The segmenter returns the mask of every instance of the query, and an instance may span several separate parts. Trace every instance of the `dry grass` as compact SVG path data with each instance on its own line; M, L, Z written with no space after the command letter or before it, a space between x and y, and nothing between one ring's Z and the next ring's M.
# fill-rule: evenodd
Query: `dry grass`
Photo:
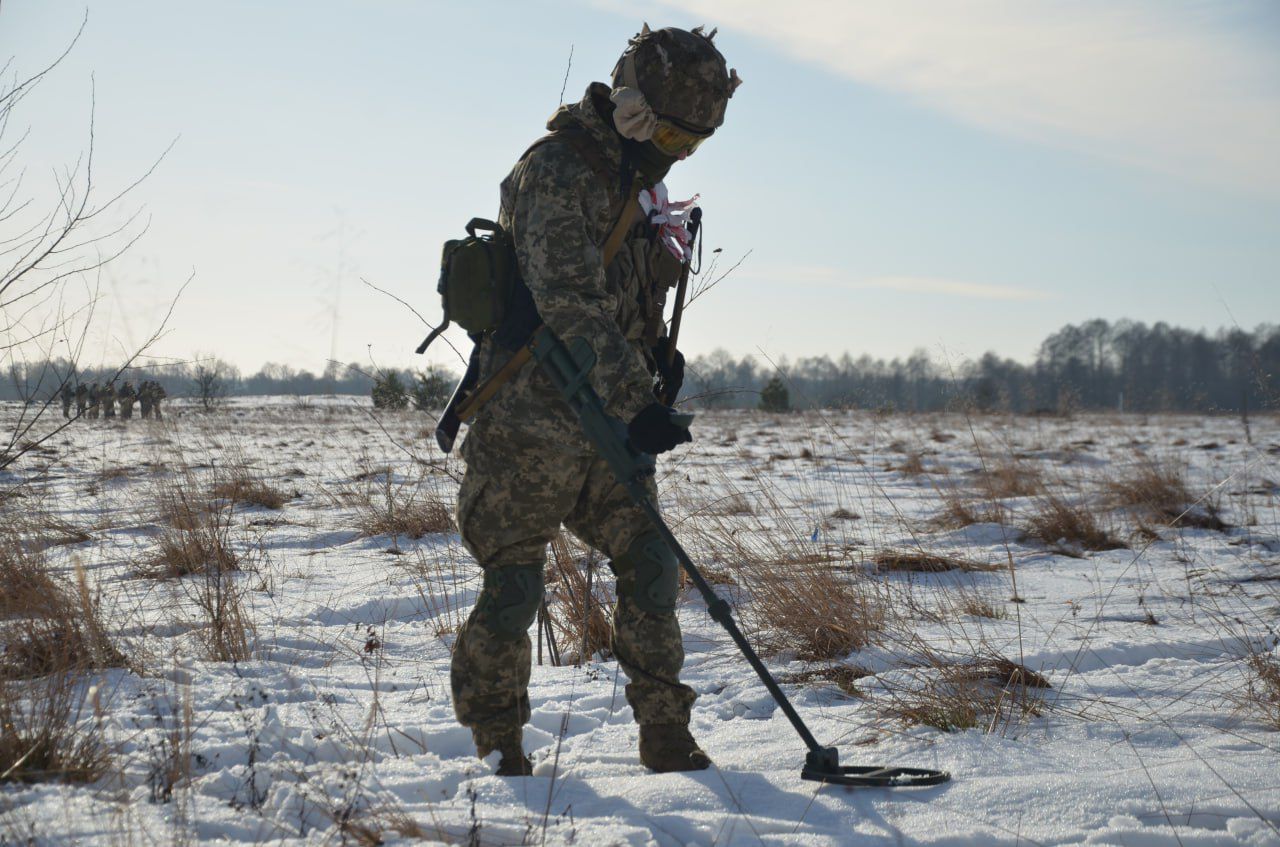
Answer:
M957 662L931 660L929 664L910 673L908 685L894 686L883 683L877 708L882 716L905 724L929 726L944 732L954 732L972 729L1004 735L1032 718L1042 715L1048 708L1044 694L1051 686L1042 675L1003 657L986 657Z
M800 562L784 559L752 559L741 563L742 583L751 587L751 601L740 613L759 630L758 640L762 648L770 652L795 651L796 657L807 662L840 658L873 642L887 619L886 605L878 586L863 576L840 570L828 563Z
M1107 488L1118 505L1140 510L1155 517L1170 526L1198 528L1220 531L1230 527L1221 518L1215 503L1197 503L1186 482L1185 468L1171 461L1162 461L1148 457L1141 457L1125 475L1111 481Z
M188 487L171 486L162 489L160 495L160 511L167 519L160 529L155 552L135 569L138 576L155 579L176 578L212 571L219 573L238 569L240 560L230 543L231 513L229 508L212 506L190 496Z
M244 466L232 469L229 475L215 483L211 490L212 497L229 501L234 505L244 505L261 507L271 510L279 510L292 498L283 491L254 476Z
M981 487L990 500L1031 496L1043 492L1045 483L1040 469L1026 463L1012 459L1005 459L991 464L981 474Z
M927 472L923 459L923 454L920 452L910 452L900 465L890 466L889 470L895 470L904 474L913 476L923 474Z
M69 590L49 575L41 548L24 545L21 539L7 533L0 537L0 612L6 619L0 629L3 639L3 649L0 653L0 679L28 679L67 671L126 666L126 658L107 633L98 597L90 590L84 570L76 565L73 587Z
M833 685L848 697L861 698L865 695L856 687L856 682L871 675L866 669L845 665L827 665L781 676L778 681L785 684L819 685L826 684Z
M1029 518L1028 535L1057 551L1069 555L1079 555L1078 550L1101 551L1126 548L1126 544L1114 536L1101 514L1095 511L1086 503L1073 503L1058 493L1047 493L1038 498L1037 509Z
M415 576L416 589L432 619L434 635L438 638L457 633L466 618L466 613L459 596L458 586L477 578L476 569L473 563L467 562L460 574L458 558L451 549L446 551L433 551L429 556L422 550L415 550L412 558L403 558L398 561Z
M1274 655L1255 650L1247 658L1249 677L1245 697L1245 705L1270 728L1280 732L1280 661Z
M566 663L582 662L584 644L586 657L601 655L607 658L612 654L612 632L610 616L613 600L607 584L610 580L601 577L603 569L591 553L579 549L562 532L551 544L552 557L548 583L550 594L547 608L554 628L559 631L559 652ZM588 568L596 571L588 584Z
M942 529L961 529L975 524L994 523L1004 525L1008 520L1008 511L1000 502L967 500L961 496L957 490L950 488L943 491L943 509L932 520L933 525Z
M999 604L987 597L972 591L964 591L953 604L954 610L960 614L994 620L1005 620L1009 618L1009 613L1003 604Z
M357 510L356 527L361 534L367 537L384 536L402 536L416 540L428 535L454 532L455 525L451 509L439 498L426 492L425 486L418 484L393 485L388 474L377 493L370 491L355 501Z
M93 716L84 716L85 700L82 683L74 674L58 673L33 682L0 681L0 725L4 730L0 735L0 783L27 783L53 780L76 783L92 783L106 773L111 761L110 752L103 738L99 709L95 703Z
M185 586L189 597L199 610L202 616L200 633L208 658L214 661L237 662L248 660L251 656L256 633L250 616L244 604L243 592L234 572L209 567L194 585Z
M948 555L927 553L922 551L907 551L885 550L875 555L872 560L880 572L890 572L941 573L952 571L975 572L990 572L1004 570L1003 566L983 563Z

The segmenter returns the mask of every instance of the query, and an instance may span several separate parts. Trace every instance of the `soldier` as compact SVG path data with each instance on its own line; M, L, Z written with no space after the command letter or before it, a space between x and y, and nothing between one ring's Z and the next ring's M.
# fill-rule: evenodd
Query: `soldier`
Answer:
M158 381L152 381L151 386L151 404L154 417L158 420L162 420L163 416L161 408L161 401L167 396L167 392Z
M151 417L153 399L152 384L150 380L144 380L140 385L138 391L138 398L140 405L140 411L142 419L147 419Z
M59 393L62 407L62 412L64 419L70 419L71 404L74 396L74 392L69 381L63 383Z
M477 604L457 636L450 680L456 717L471 730L479 757L500 750L499 775L524 775L532 771L522 746L522 726L529 718L530 639L527 632L542 601L546 548L563 524L587 544L606 553L618 583L612 649L630 681L624 690L638 724L640 761L657 772L705 769L711 762L687 729L696 692L679 680L684 654L677 616L678 562L584 437L564 400L534 365L528 364L480 410L461 449L467 467L458 498L457 517L462 539L483 569L483 586ZM540 320L566 342L583 338L597 355L589 378L612 415L627 422L632 445L654 455L691 440L689 430L674 423L671 409L655 401L654 376L666 362L660 311L655 326L651 305L678 276L679 262L662 262L664 247L647 220L630 227L614 261L605 268L601 250L618 220L635 221L638 193L659 183L673 164L689 155L722 124L728 99L739 81L706 34L675 29L649 30L647 26L631 43L613 71L612 86L592 83L581 102L560 108L547 125L553 131L529 149L502 183L500 224L513 239L518 267ZM481 378L492 376L511 356L512 346L501 343L510 322L480 342ZM670 383L682 379L683 360L661 374ZM666 267L666 278L654 279L658 267Z
M122 386L118 393L118 397L120 405L120 415L121 419L127 420L132 418L134 403L137 397L137 393L132 385L131 381L125 380Z
M89 387L88 398L89 406L88 415L89 419L95 420L99 417L100 409L101 395L99 385L95 382Z
M76 413L77 417L84 416L87 408L88 390L87 386L82 383L78 383L75 390L76 406Z
M103 388L101 392L100 397L103 409L103 416L106 418L114 418L116 415L116 408L115 404L116 390L113 382L108 382Z

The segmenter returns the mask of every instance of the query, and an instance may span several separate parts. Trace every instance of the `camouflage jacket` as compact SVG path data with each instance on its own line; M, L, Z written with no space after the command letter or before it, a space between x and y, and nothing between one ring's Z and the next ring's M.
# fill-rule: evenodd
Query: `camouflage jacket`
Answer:
M674 285L680 267L662 257L666 250L652 237L647 222L636 223L607 269L603 266L602 247L627 202L634 202L643 185L639 175L624 175L621 141L608 120L608 86L594 82L581 102L560 108L546 125L553 131L574 125L598 145L597 162L589 162L572 143L559 137L536 145L517 163L502 184L499 222L514 241L519 269L543 321L565 342L580 336L590 344L598 358L590 379L611 414L627 422L654 399L652 360L645 340L646 308L655 308L652 292ZM485 430L511 430L587 450L576 419L544 375L531 362L479 412L471 433L486 441ZM500 368L512 354L487 337L481 346L482 380Z

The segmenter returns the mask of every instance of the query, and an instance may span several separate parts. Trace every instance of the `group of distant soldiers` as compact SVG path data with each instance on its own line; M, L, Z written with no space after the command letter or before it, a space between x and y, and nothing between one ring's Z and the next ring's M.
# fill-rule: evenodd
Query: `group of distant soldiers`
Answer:
M143 381L135 388L131 381L125 380L118 390L113 381L101 385L96 382L89 385L81 383L72 388L70 383L64 384L60 393L63 416L69 420L72 416L72 407L74 402L75 417L86 417L92 419L117 417L117 402L121 419L132 419L134 403L140 404L140 417L163 419L161 403L168 393L158 382L151 380Z

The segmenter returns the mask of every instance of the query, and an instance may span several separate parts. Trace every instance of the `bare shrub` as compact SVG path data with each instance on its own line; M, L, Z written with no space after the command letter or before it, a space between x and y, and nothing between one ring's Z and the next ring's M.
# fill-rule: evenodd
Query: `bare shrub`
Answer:
M605 580L589 576L589 570L599 568L594 553L579 548L562 532L551 544L552 557L548 582L550 596L547 608L554 628L561 633L560 651L566 661L573 659L567 651L572 651L580 662L597 655L611 656L612 636L610 612L614 601Z
M74 674L56 673L37 681L21 682L0 679L0 783L55 781L78 783L94 782L106 773L110 762L109 750L103 738L99 709L95 707L93 716L84 715L85 698L82 694L82 683ZM90 699L97 696L91 689Z
M1126 548L1126 544L1115 537L1105 524L1103 518L1085 503L1073 503L1057 493L1047 493L1038 498L1037 510L1030 515L1028 535L1058 551L1068 555L1078 555L1076 549L1099 551Z

